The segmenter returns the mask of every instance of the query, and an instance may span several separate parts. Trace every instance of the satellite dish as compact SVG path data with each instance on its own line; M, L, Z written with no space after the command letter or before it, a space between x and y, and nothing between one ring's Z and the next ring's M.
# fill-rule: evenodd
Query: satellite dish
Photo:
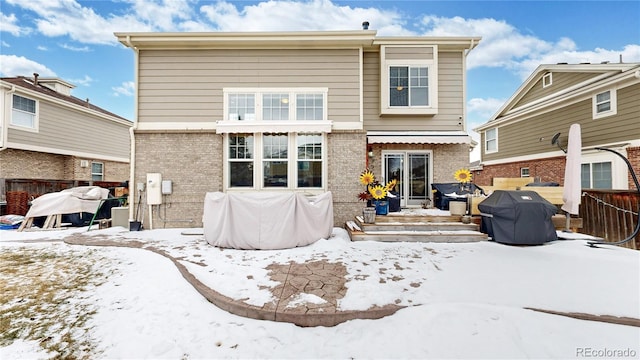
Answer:
M565 153L567 153L567 149L566 151L560 144L559 139L561 133L559 132L553 135L555 136L552 137L551 144L554 145L559 146L557 147Z

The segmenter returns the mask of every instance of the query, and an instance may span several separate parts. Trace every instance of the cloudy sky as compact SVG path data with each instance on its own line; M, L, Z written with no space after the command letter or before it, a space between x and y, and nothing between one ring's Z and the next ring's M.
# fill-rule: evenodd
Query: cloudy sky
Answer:
M137 0L97 0L89 1L67 0L0 0L0 76L32 75L35 71L44 77L58 77L77 85L72 94L133 121L133 52L117 42L113 32L152 31L249 31L358 30L363 21L369 21L371 30L377 30L379 35L482 36L482 42L468 57L467 121L469 130L484 123L514 92L539 64L571 63L611 61L640 62L640 1L419 1L354 1L322 0L295 1L281 0L257 1Z

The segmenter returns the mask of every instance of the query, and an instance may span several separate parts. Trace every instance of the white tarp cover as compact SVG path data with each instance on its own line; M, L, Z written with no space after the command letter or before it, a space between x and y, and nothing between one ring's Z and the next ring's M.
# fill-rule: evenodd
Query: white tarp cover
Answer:
M30 208L25 217L28 218L61 214L70 214L84 212L95 213L98 208L101 199L107 198L110 190L96 186L83 186L63 190L59 192L49 193L40 196L34 199Z
M232 193L210 192L205 195L203 218L203 227L205 239L209 244L220 247L239 249L283 249L309 245L322 238L329 239L333 228L333 217L332 194L328 192L315 196L310 197L300 193L289 192L285 193L274 192Z

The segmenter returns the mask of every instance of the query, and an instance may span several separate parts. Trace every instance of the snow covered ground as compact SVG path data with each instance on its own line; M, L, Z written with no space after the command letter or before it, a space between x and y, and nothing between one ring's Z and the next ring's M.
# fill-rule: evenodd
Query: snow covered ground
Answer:
M47 251L79 257L94 264L106 277L105 282L82 294L95 311L84 326L86 331L80 335L93 343L95 349L89 358L128 359L316 358L633 358L640 358L640 328L541 313L527 308L640 318L640 252L617 247L589 248L584 240L557 241L540 246L509 246L490 242L453 244L350 242L344 229L336 228L332 237L302 248L273 251L222 250L208 245L202 235L181 235L183 229L130 231L120 228L88 231L80 228L57 231L25 232L0 231L0 252L19 251ZM338 305L343 310L361 310L373 305L398 304L408 306L393 315L377 320L351 320L333 327L302 328L291 324L251 319L230 314L209 303L185 281L171 261L158 254L142 249L69 245L59 241L75 232L117 241L134 239L167 251L206 284L224 295L259 305L271 300L271 293L264 288L274 285L267 275L266 265L323 259L347 266L347 293ZM0 349L0 359L24 359L49 358L57 355L41 349L38 341L19 338ZM0 281L9 281L6 272L0 272Z

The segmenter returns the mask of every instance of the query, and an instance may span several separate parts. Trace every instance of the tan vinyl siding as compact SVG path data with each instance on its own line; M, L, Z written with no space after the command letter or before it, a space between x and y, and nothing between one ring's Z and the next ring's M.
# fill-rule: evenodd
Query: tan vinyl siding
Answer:
M414 60L433 59L433 47L385 47L385 56L386 60Z
M591 147L603 144L624 142L635 139L640 139L640 128L638 120L640 116L640 103L637 99L640 92L640 85L635 85L617 90L618 109L617 115L596 119L592 118L592 99L590 98L554 111L532 117L526 120L498 128L498 153L483 154L483 161L497 160L497 159L529 155L557 150L550 142L553 135L561 131L561 144L566 147L568 131L571 124L579 123L581 127L583 147ZM484 132L481 139L484 153Z
M359 117L359 51L355 49L260 50L228 49L222 50L141 51L139 64L139 122L209 122L223 119L223 88L240 88L245 87L268 88L325 87L329 89L328 98L328 119L336 122L345 121L357 121Z
M528 91L526 95L515 104L514 108L520 107L545 97L576 85L596 76L600 75L600 73L596 73L554 72L552 74L552 85L543 88L543 82L542 78Z
M438 57L438 115L388 115L380 116L380 74L379 55L375 53L365 53L364 60L364 126L367 131L443 131L462 130L462 126L457 124L462 121L464 100L463 95L463 83L464 79L463 68L463 57L461 52L439 52Z
M38 104L39 110L39 127L38 132L24 131L12 128L8 129L8 141L14 143L61 150L65 152L77 152L98 154L110 157L129 158L129 126L93 116L77 111L64 108L59 105L40 100Z

